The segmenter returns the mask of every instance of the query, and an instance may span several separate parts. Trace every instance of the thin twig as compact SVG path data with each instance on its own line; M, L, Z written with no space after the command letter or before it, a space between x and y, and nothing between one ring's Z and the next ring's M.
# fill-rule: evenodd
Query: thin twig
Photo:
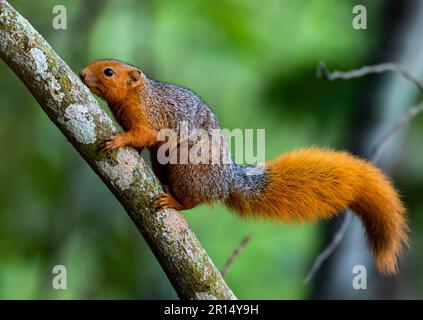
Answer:
M345 213L342 223L339 229L335 234L331 241L317 257L314 262L312 267L309 272L305 280L306 284L312 279L323 263L335 250L339 244L342 240L347 230L351 220L352 216L352 212L348 209Z
M394 134L400 129L411 121L415 117L421 112L423 111L423 102L418 104L411 107L395 124L381 139L379 143L374 146L371 153L371 161L375 163L378 161L382 150L385 145Z
M392 63L386 63L378 65L366 66L355 70L344 72L335 71L330 73L326 66L322 61L317 68L317 77L323 77L330 81L338 79L350 79L364 76L371 73L379 73L387 71L395 71L401 74L406 78L414 83L423 91L423 80L413 74L400 65ZM310 281L321 267L323 263L336 249L344 237L351 221L352 213L349 209L345 215L341 226L334 236L330 243L322 250L315 260L305 280L308 284ZM370 155L370 159L374 164L378 161L383 148L393 135L400 129L407 124L423 110L423 102L411 107L380 140L374 147Z
M349 71L344 72L340 71L329 71L329 70L324 62L322 62L318 65L316 73L317 77L322 77L326 79L331 81L339 79L349 80L350 79L362 77L370 74L374 74L386 72L396 72L400 74L405 78L415 83L418 88L423 92L423 80L419 77L402 66L398 64L389 62L375 65L367 66L357 69Z
M223 279L226 275L233 264L238 255L243 251L247 244L251 241L252 237L252 235L246 235L241 241L231 254L224 265L221 272Z

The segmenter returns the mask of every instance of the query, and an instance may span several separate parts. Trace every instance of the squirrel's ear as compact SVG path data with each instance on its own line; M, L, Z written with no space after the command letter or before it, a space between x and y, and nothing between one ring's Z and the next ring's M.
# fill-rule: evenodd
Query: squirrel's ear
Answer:
M138 86L141 82L142 80L141 71L137 69L132 69L129 73L129 84L133 87Z

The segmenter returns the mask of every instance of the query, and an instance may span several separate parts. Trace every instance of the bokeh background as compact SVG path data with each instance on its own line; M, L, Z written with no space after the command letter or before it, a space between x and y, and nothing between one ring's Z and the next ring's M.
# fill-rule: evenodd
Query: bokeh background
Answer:
M340 0L225 0L205 1L144 0L40 1L10 0L11 4L39 31L76 73L96 58L118 58L138 66L151 78L190 87L215 110L224 128L266 128L266 157L271 158L289 150L312 145L345 149L366 157L373 146L406 109L421 98L413 84L394 74L377 75L355 80L330 82L315 77L317 63L323 60L332 68L344 70L389 60L401 63L423 77L423 10L421 1L368 0L364 1ZM119 203L50 121L26 89L4 63L0 61L0 299L71 299L102 298L173 299L177 297L158 263ZM423 114L400 131L384 150L379 164L395 181L409 210L412 241L411 249L404 257L400 273L396 278L383 279L375 274L372 260L363 244L361 226L354 220L344 241L310 284L303 281L318 253L339 225L339 220L302 225L241 220L221 206L211 208L202 206L185 213L186 218L217 266L221 267L242 238L251 233L252 239L227 274L227 282L240 299L375 298L423 298L423 292L423 236L423 172ZM352 29L352 7L357 4L366 5L368 15L368 30ZM68 275L67 290L54 290L51 285L53 265L66 265ZM52 8L58 4L66 5L68 18L66 30L54 30ZM358 264L367 266L367 290L354 290L352 267Z

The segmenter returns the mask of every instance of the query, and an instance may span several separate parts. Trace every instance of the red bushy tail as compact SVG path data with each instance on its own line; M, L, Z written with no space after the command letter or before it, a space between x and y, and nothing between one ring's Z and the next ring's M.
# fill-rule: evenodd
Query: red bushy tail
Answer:
M399 197L391 183L380 170L370 163L344 152L337 152L312 148L288 153L268 162L264 169L264 176L259 180L263 183L258 186L256 192L243 192L243 179L236 179L236 190L227 201L228 206L242 216L258 216L278 220L289 221L294 220L301 221L319 218L329 218L349 207L360 217L365 228L370 249L373 251L378 271L385 274L396 273L398 257L408 241L408 231L405 210Z

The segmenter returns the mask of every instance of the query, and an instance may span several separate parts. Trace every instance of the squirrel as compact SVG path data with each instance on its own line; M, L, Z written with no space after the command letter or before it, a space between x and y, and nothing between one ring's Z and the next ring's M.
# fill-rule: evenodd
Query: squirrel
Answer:
M312 221L318 218L327 219L350 207L359 217L366 230L368 244L374 255L376 268L380 273L389 275L397 272L398 257L408 244L408 230L406 212L397 192L390 181L379 169L369 162L346 152L315 148L302 149L284 154L259 166L242 166L234 163L225 145L220 145L222 155L229 158L229 162L224 164L161 164L157 159L157 150L163 142L158 140L159 131L163 129L178 129L182 121L187 122L190 128L201 128L208 132L220 128L216 115L201 98L186 88L149 79L140 69L120 60L105 59L94 61L80 72L80 78L93 93L106 101L114 116L124 131L110 138L101 147L105 151L127 146L139 149L146 148L150 149L153 171L163 185L165 190L152 202L152 208L157 211L167 207L186 211L202 203L210 204L219 201L242 217L260 217L287 222L294 221Z

